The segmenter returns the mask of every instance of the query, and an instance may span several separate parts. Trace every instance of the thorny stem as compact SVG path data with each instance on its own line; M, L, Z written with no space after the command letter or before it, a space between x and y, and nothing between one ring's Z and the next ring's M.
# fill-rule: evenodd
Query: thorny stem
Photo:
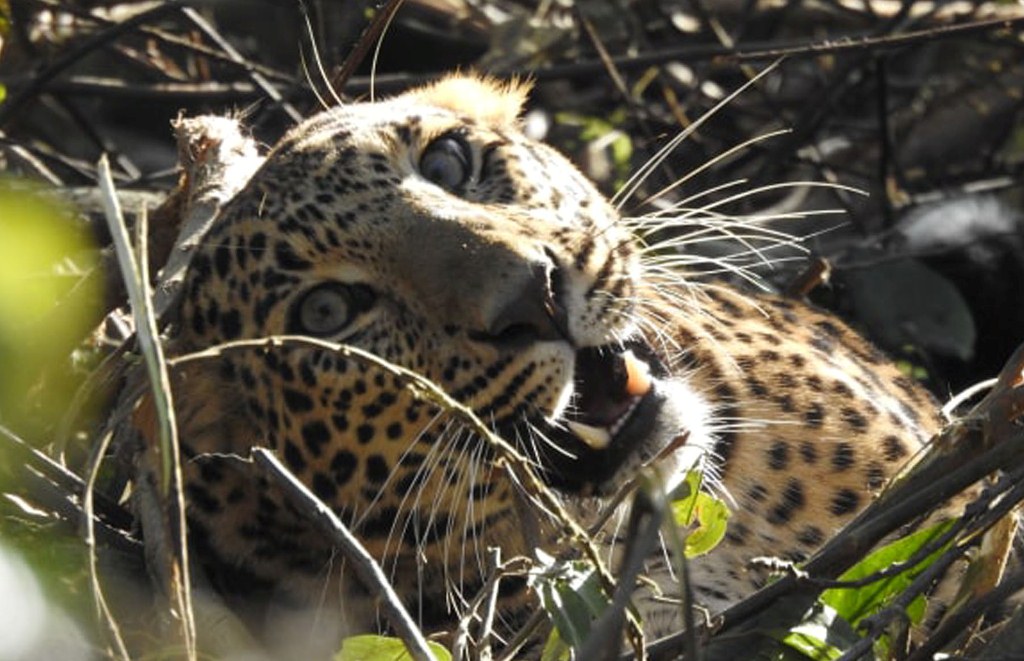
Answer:
M490 608L489 602L496 597L499 584L501 579L510 576L527 574L531 565L529 559L521 556L499 564L500 555L494 558L489 557L489 562L494 562L494 566L489 566L489 574L484 584L476 593L461 619L453 636L452 654L453 658L459 660L467 658L470 634L470 628L474 620L479 619L486 621L486 612L484 618L480 618L478 612L481 607ZM478 649L486 643L486 627L481 626L482 631L473 645Z
M975 620L989 609L994 606L1004 603L1024 588L1024 570L1018 570L1006 578L990 592L968 603L951 618L941 624L924 643L909 656L905 661L930 661L936 657L936 652L951 639L960 634L966 625Z

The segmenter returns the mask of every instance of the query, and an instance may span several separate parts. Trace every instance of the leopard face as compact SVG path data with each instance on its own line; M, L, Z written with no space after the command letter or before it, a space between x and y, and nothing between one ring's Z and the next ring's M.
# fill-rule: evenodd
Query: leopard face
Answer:
M516 126L521 91L462 77L385 102L341 107L315 117L284 138L243 192L224 209L189 270L178 346L182 353L242 339L300 335L352 345L431 380L520 447L550 484L570 492L603 490L683 431L673 415L664 415L666 397L649 372L662 370L637 330L639 251L604 198L559 153L523 137ZM315 542L293 545L295 519L238 467L222 466L224 455L245 456L252 445L267 445L359 534L368 548L398 574L417 575L415 555L426 557L438 581L463 574L487 545L501 544L509 554L525 552L533 542L521 534L520 496L494 463L494 451L383 368L324 349L283 340L278 347L224 353L214 374L202 366L183 378L183 436L191 467L189 489L195 519L209 532L233 525L249 539L209 535L219 554L248 557L263 572L278 574L282 561L320 573L324 554ZM466 104L466 95L492 104Z
M585 518L598 502L655 457L670 489L694 463L705 467L738 509L722 550L694 565L696 594L713 606L727 605L764 582L746 561L757 555L805 556L854 514L936 427L932 402L841 323L794 302L665 280L645 266L642 250L612 207L566 159L521 134L517 121L525 89L459 76L387 101L332 108L298 126L277 145L243 191L222 210L189 268L175 349L182 354L221 346L215 359L188 364L175 379L190 512L195 535L211 556L291 592L320 594L327 578L340 576L342 601L357 601L328 545L247 459L252 446L267 446L353 529L407 598L446 613L446 596L470 593L482 574L486 547L499 546L506 558L552 544L554 532L488 445L456 418L430 403L395 372L322 343L348 344L431 380L517 447L571 507ZM272 337L258 347L230 343Z

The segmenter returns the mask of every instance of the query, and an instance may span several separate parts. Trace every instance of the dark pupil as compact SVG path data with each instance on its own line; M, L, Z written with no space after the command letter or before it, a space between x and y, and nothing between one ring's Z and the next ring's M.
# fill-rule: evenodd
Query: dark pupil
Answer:
M301 307L299 323L306 331L321 334L331 333L335 332L348 322L347 316L348 312L347 305L340 291L332 288L315 290L308 294Z
M331 304L326 302L322 302L314 308L314 314L317 318L316 321L321 327L327 322L331 321L333 314L333 310Z
M468 161L464 145L455 138L441 138L433 143L424 155L421 161L421 172L425 178L447 189L453 189L464 183L468 173Z

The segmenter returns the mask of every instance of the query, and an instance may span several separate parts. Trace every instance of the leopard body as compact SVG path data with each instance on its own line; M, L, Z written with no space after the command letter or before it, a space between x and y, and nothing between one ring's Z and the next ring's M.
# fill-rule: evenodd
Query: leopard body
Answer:
M454 618L483 578L488 547L501 547L503 559L543 549L556 554L560 527L538 508L493 447L391 370L327 347L326 343L350 344L432 381L514 445L584 524L592 523L608 496L645 465L654 463L670 489L695 465L734 511L723 543L690 566L695 596L712 609L727 607L765 583L766 574L750 562L760 555L802 561L863 508L942 424L933 398L844 323L795 299L742 292L648 267L645 248L623 224L616 209L562 155L522 134L518 120L525 88L458 75L388 100L330 108L296 127L275 147L242 192L224 207L191 263L174 350L179 355L221 346L215 357L183 364L174 380L192 534L207 556L279 591L340 604L349 631L376 627L375 607L322 535L249 459L252 446L268 447L354 531L428 627ZM648 625L656 635L676 625L653 605ZM229 343L277 337L258 346ZM667 576L660 554L650 564Z

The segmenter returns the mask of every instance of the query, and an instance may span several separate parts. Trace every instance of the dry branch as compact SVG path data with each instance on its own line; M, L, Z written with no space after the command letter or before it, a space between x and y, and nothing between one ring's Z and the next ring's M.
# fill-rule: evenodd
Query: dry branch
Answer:
M256 463L262 467L283 490L304 516L317 527L351 564L353 571L364 587L380 600L388 620L406 646L411 656L417 661L434 661L425 639L379 565L343 522L271 452L263 448L254 448L252 452Z
M172 209L177 219L179 229L160 274L155 290L154 308L159 319L175 306L180 287L190 260L220 208L244 186L263 161L252 138L244 135L237 120L233 118L207 115L194 118L180 118L172 124L176 134L182 178L178 188L163 206Z
M144 245L137 246L142 257L137 257L130 244L126 227L110 174L108 161L103 157L98 165L100 187L109 226L122 275L129 297L138 340L147 373L152 405L155 410L154 438L146 439L156 446L146 449L160 459L160 482L157 497L161 512L156 526L145 530L148 551L152 541L159 539L165 543L155 556L164 584L172 599L181 624L181 633L187 659L193 661L197 658L195 625L192 605L190 571L186 535L185 504L180 452L174 406L151 294ZM145 237L144 226L138 235Z

